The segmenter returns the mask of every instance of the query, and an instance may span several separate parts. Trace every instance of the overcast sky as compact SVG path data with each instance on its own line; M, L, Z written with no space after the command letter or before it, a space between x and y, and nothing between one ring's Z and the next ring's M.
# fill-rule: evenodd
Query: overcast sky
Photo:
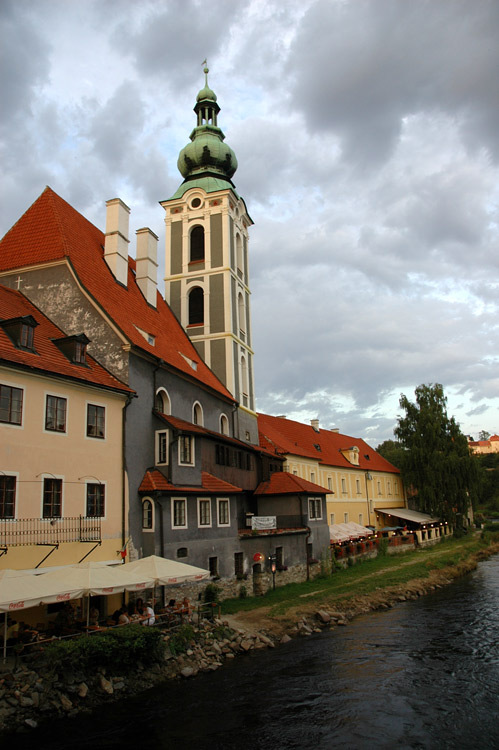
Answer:
M219 122L240 163L233 180L255 223L251 230L250 261L257 409L305 421L319 416L321 425L367 439L374 446L393 435L401 392L412 398L417 384L442 382L453 414L466 434L499 431L499 214L499 1L493 0L63 0L1 0L1 160L0 235L4 234L48 185L103 230L105 225L105 200L120 196L131 208L131 238L137 228L150 225L164 247L164 212L157 202L171 197L182 180L175 163L195 123L193 109L197 92L204 84L202 61L208 58L209 80L221 107Z

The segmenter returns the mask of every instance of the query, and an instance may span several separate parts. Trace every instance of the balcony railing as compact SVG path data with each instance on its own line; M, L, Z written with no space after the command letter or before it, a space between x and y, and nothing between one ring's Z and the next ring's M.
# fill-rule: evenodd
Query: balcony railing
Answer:
M43 519L38 518L24 519L0 519L0 547L8 547L34 545L56 545L71 542L101 542L101 518L91 518L82 516L72 517L51 518Z
M306 520L300 515L276 515L276 529L303 529L307 524ZM242 517L238 519L239 527L239 531L251 531L251 525L247 525L247 518Z

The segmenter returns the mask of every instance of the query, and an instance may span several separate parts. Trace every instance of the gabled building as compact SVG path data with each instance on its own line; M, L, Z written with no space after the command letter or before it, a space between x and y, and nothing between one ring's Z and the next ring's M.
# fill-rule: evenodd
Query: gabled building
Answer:
M406 507L404 490L399 470L378 454L363 440L342 434L335 430L327 430L319 428L319 420L314 420L308 425L281 417L258 414L258 421L261 447L285 459L284 470L296 476L319 485L327 490L327 515L329 525L352 522L365 526L379 528L386 525L387 509Z
M67 336L19 292L0 286L0 568L27 569L76 563L91 555L93 560L118 561L128 534L128 500L123 469L123 413L134 392L102 367L87 351L89 340L83 332Z

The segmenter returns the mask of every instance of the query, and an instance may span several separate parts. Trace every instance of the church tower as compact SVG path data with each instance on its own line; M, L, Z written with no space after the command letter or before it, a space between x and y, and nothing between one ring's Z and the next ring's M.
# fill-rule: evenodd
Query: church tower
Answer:
M248 229L252 222L243 199L238 195L231 179L237 168L237 160L233 150L224 142L225 136L216 121L220 110L215 93L208 86L208 68L204 67L205 85L198 93L194 110L197 122L190 136L190 143L180 151L177 166L184 180L172 198L161 202L166 214L165 298L187 332L199 354L240 404L237 437L258 444L254 398L253 353L251 342L250 294L248 270Z

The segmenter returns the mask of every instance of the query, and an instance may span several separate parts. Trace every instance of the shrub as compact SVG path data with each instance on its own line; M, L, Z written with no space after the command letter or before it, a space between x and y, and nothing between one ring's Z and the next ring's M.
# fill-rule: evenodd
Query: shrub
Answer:
M164 652L164 643L160 631L155 628L149 628L138 625L131 625L122 628L118 628L71 640L53 642L45 647L44 656L50 668L57 672L61 669L72 671L76 667L84 671L102 668L112 673L126 673L136 668L136 663L140 662L145 665L156 663L162 659Z
M378 543L378 555L381 556L386 556L389 544L389 542L388 538L382 537L384 538L379 538Z
M204 591L204 602L209 603L213 602L215 603L219 602L220 596L220 591L219 587L212 583L209 583L206 587Z
M180 627L170 638L169 643L169 647L171 652L174 656L185 652L194 639L194 630L191 625L185 624Z
M247 589L245 585L241 585L239 589L239 597L240 599L244 599L247 598L248 594Z

